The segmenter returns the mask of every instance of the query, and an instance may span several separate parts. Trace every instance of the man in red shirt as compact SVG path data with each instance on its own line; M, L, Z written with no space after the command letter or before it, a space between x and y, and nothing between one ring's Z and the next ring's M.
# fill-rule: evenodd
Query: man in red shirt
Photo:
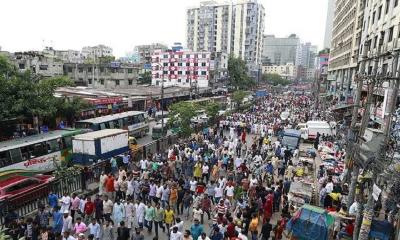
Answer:
M337 239L341 239L346 236L348 237L352 237L353 236L354 228L354 224L353 220L350 220L345 227L345 228L340 231L337 236Z
M227 230L226 230L229 237L231 239L235 237L235 224L233 222L233 218L231 217L228 218L229 223L227 227Z
M93 217L93 216L95 209L95 205L93 201L92 203L91 197L87 197L87 200L84 207L85 221L85 222L89 222Z

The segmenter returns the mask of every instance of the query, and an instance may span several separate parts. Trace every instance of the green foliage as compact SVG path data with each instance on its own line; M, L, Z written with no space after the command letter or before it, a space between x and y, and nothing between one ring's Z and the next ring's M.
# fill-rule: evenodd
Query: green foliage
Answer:
M151 84L152 78L151 72L149 71L147 71L145 72L141 74L140 73L139 80L139 84Z
M231 84L237 89L248 89L252 87L255 83L248 75L248 69L247 69L245 61L244 61L240 58L236 58L232 56L230 56L228 62L228 71Z
M90 108L91 105L88 103L79 98L74 98L70 99L64 98L57 98L55 102L55 105L57 110L54 117L61 117L67 120L67 122L71 123L81 110Z
M209 103L207 103L207 105L205 107L206 113L210 120L209 120L211 125L212 124L216 123L217 117L218 119L218 114L221 107L220 104L212 102Z
M190 136L190 135L193 131L192 127L191 126L191 120L196 114L196 110L197 110L195 105L189 102L179 102L170 106L169 112L169 116L168 127L171 128L175 127L177 124L180 128L180 131L181 135L185 137Z
M280 75L276 74L263 74L262 79L264 81L274 86L280 85L285 86L290 84L292 82L288 80L281 77Z
M235 102L238 107L242 104L244 98L248 95L245 91L241 90L237 90L239 91L235 91L232 95L232 99L234 103Z
M43 79L36 75L32 75L29 70L20 74L5 56L0 56L0 119L25 118L33 118L54 116L57 112L60 106L59 101L54 95L55 88L72 85L73 83L69 78L64 76L48 78Z

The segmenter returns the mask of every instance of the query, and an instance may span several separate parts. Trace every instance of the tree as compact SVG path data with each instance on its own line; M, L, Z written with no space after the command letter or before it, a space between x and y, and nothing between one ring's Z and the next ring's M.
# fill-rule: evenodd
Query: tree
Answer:
M233 102L235 102L237 107L239 108L247 94L245 91L239 90L237 91L236 91L232 94L232 98Z
M276 74L263 74L262 79L264 81L274 86L281 85L285 86L290 84L292 82L288 80L281 77L280 75Z
M54 116L55 117L61 117L66 120L69 125L71 124L78 115L83 109L88 109L91 105L88 103L79 98L74 97L76 98L69 99L65 98L60 98L56 99L56 101L55 105L57 110Z
M232 56L230 56L228 62L228 72L231 84L237 89L248 89L252 87L255 83L248 75L248 69L247 69L245 61L244 61L240 58L236 58Z
M145 72L141 74L140 73L139 79L139 83L142 84L151 84L152 78L151 72L149 71L147 71Z
M170 106L169 112L169 116L168 127L170 128L174 128L178 125L180 130L180 134L185 137L189 136L193 132L193 128L191 126L191 120L196 114L196 109L195 105L190 102L179 102Z
M212 102L211 102L207 104L205 108L207 116L209 117L210 124L214 124L216 122L220 108L220 104Z

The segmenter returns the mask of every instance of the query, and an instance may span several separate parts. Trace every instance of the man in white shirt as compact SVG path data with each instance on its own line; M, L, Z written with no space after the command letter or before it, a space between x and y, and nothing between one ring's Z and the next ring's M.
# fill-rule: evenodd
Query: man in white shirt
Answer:
M71 198L66 194L68 193L64 193L64 195L61 199L60 201L61 203L61 212L69 211L71 203Z
M178 227L173 227L172 232L170 234L170 240L183 240L183 237L182 233L178 231Z
M359 204L356 198L354 202L350 207L349 210L349 215L355 216L358 213L359 209Z
M147 169L148 161L147 159L142 159L141 161L140 159L140 164L142 172Z
M328 194L332 192L333 191L333 187L334 187L333 183L331 179L329 179L327 185L326 183L326 187L325 187Z
M93 234L95 239L98 240L100 239L100 235L101 231L100 230L100 226L97 222L95 218L93 218L91 222L88 226L89 232L89 234Z

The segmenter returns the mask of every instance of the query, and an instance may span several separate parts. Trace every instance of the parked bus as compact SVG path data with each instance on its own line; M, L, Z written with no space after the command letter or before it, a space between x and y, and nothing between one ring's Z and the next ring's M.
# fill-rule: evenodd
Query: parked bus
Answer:
M115 114L89 119L78 121L75 123L75 127L79 129L89 129L95 131L106 129L121 129L128 130L130 136L141 137L145 135L149 132L149 126L147 113L138 111L129 111L126 112Z
M84 132L83 130L69 129L58 130L36 135L0 142L0 179L10 175L23 175L30 176L39 173L44 173L53 171L56 167L53 160L54 159L61 164L61 161L69 162L72 157L72 137Z

